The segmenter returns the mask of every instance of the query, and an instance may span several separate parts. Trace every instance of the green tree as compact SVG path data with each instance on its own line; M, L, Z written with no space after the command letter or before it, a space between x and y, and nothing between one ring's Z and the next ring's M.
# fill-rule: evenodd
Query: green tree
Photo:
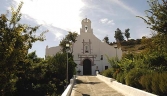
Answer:
M160 0L158 0L152 0L148 1L150 8L149 10L146 10L147 19L143 18L144 17L136 16L142 18L149 26L149 28L159 33L167 34L167 10L166 12L167 6L167 1L165 0L161 0L163 2L161 3L158 1Z
M73 52L73 45L76 41L76 39L78 35L76 32L70 32L65 36L66 37L62 39L62 42L61 40L59 45L61 46L62 50L62 52L66 54L67 55L68 53L68 78L69 76L68 80L69 78L68 83L71 78L72 78L76 71L75 68L77 64L75 63L73 59L73 54L72 56ZM68 50L66 47L67 42L69 45L70 43L70 47ZM67 61L67 57L66 60L63 61ZM62 62L61 60L60 62ZM67 65L67 62L66 63Z
M18 70L16 74L18 78L18 79L15 85L17 89L14 93L15 96L34 96L49 95L47 94L52 95L56 93L54 92L57 92L56 84L55 83L56 81L52 75L53 75L54 72L53 71L51 72L52 74L47 74L50 69L47 69L49 65L47 60L45 60L42 58L38 58L36 54L36 52L31 52L33 53L29 53L26 57L26 60L18 63L17 66L17 70Z
M54 76L52 77L56 78L57 81L56 82L57 92L60 93L64 91L64 87L66 83L65 80L66 82L67 70L67 61L66 63L67 59L67 54L69 55L68 58L68 78L69 76L68 80L69 78L68 82L73 76L74 73L75 75L75 70L74 72L76 65L76 64L73 59L73 56L69 53L60 53L62 52L58 53L53 57L50 57L50 59L48 59L48 64L50 69L47 70L52 73L48 73L48 75L50 74L54 74Z
M16 89L14 85L18 79L15 73L17 72L17 65L20 61L24 61L28 53L28 51L32 46L33 43L37 41L43 41L44 39L44 32L41 33L40 36L36 36L35 33L40 26L31 27L31 26L24 24L19 23L20 19L21 19L21 15L20 11L22 7L23 3L22 1L16 10L13 7L11 10L11 14L12 14L10 19L8 19L6 14L1 14L0 19L0 73L0 88L1 92L0 92L2 96L5 95L11 95L11 91L12 92Z
M103 40L108 44L110 43L109 40L108 36L105 36Z
M144 18L139 16L136 17L142 18L149 26L149 28L156 32L153 36L152 44L153 42L154 44L152 45L158 45L153 48L162 49L161 52L162 52L163 49L164 54L166 51L167 53L167 10L166 12L167 6L167 1L165 0L160 0L163 2L159 2L159 0L151 0L149 1L148 2L148 3L150 7L150 9L148 10L146 10L147 15L146 17L148 18Z
M130 39L130 36L129 29L130 31L129 27L128 29L125 29L125 37L127 38L127 42L129 37Z
M146 22L153 31L155 31L151 38L143 37L142 39L142 43L145 47L145 48L139 55L138 53L134 54L125 54L119 62L114 61L114 59L110 59L108 60L115 72L111 72L113 77L116 77L118 78L116 79L120 79L120 70L115 70L119 68L124 72L123 76L126 83L127 84L133 87L140 88L143 90L145 90L156 94L162 96L167 94L166 88L166 84L167 80L165 78L167 70L167 34L166 30L167 14L166 8L167 10L167 0L162 0L162 2L159 0L150 0L148 2L151 8L145 11L149 14L147 14L146 19L142 17L139 18L141 18ZM115 66L119 66L120 67L115 67ZM116 76L115 75L117 72Z
M115 32L115 34L114 38L115 38L117 42L120 42L124 40L124 38L122 34L122 32L118 27Z
M156 57L156 59L160 58L164 60L160 62L166 62L167 60L167 31L167 10L166 12L167 6L167 2L166 0L162 0L162 2L159 2L159 0L151 0L149 1L148 2L148 3L150 7L150 9L148 10L146 10L147 15L146 17L148 18L145 18L138 16L137 17L141 18L148 24L150 29L151 29L155 32L152 37L151 39L145 39L145 41L150 41L152 42L147 42L144 44L150 47L148 48L147 49L147 53L152 54L153 57Z
M62 42L61 40L59 45L62 47L62 52L68 54L68 58L71 58L69 59L68 60L69 64L67 65L69 65L68 67L68 71L69 75L68 73L69 77L68 75L69 79L72 78L73 75L75 74L76 70L75 71L76 64L73 59L73 54L72 56L73 52L73 45L76 41L76 39L78 35L76 32L70 32L65 36L66 37L62 39ZM70 44L70 49L67 49L66 46L67 43ZM70 50L68 53L67 50Z
M70 32L64 37L66 38L63 38L60 42L59 46L63 47L62 48L62 51L65 52L66 52L66 44L69 43L67 44L74 45L72 44L76 42L76 39L78 35L76 32ZM71 51L72 54L73 52L73 46L72 46Z

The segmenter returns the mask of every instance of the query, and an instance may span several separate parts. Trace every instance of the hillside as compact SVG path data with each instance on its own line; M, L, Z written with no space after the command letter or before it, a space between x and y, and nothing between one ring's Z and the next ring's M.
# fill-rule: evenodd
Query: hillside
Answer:
M118 44L118 47L121 47L121 48L123 52L124 53L131 52L138 53L142 51L145 47L145 46L141 44L141 39L135 39L137 40L133 39L129 39L131 40L120 42L122 43ZM111 42L110 45L115 45L116 43L115 42ZM120 45L121 45L122 46L120 46Z

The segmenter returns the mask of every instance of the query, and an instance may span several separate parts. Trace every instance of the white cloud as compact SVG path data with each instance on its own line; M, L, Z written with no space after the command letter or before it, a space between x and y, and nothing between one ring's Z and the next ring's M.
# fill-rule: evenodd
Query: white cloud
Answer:
M56 39L60 40L63 38L63 34L60 32L56 32L58 33L55 33L56 38L55 37L55 41Z
M100 19L101 24L102 23L105 23L109 20L106 18L102 18L104 19Z
M100 19L100 22L104 24L110 24L115 25L114 21L112 20L107 19L109 18L102 18L104 19Z
M21 10L22 13L27 15L31 17L36 20L39 24L48 25L53 25L55 27L69 31L79 31L80 27L80 23L81 19L80 14L80 9L84 6L84 2L83 4L82 0L21 0L24 2L23 6ZM16 1L18 3L21 1L19 0L13 0Z
M54 34L54 41L58 41L57 40L59 41L65 36L63 35L68 33L64 30L63 29L57 28L52 25L46 25L45 28L49 30L50 34L51 32L53 36ZM50 38L49 36L48 38Z
M114 21L112 20L110 20L106 23L110 24L115 25Z

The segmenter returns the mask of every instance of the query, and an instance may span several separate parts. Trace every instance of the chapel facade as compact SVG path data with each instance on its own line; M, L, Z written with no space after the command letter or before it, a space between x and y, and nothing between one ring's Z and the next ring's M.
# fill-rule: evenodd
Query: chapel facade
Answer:
M86 19L83 19L81 23L82 25L80 29L80 35L78 35L77 39L76 37L76 41L73 45L73 54L75 63L77 64L76 71L80 71L80 75L95 75L97 70L101 72L102 71L108 69L110 66L110 64L109 64L106 56L111 57L117 57L120 59L122 56L122 52L121 48L115 48L115 46L111 46L97 38L93 33L93 29L91 27L91 22L89 19L85 18ZM54 55L61 50L61 48L60 46L48 48L48 45L46 48L46 56L52 56Z

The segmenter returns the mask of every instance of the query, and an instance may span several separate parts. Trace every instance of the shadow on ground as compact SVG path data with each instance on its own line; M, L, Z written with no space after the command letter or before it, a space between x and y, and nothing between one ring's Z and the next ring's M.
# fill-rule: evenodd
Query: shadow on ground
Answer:
M77 92L82 94L82 96L91 96L88 94L84 94L79 91L75 90ZM74 90L74 89L73 88L73 90Z
M82 96L91 96L87 94L86 94L82 94Z
M96 84L102 83L100 82L83 82L82 80L78 80L77 78L76 83L79 84L93 84L91 85ZM86 96L86 95L85 94L85 96Z

